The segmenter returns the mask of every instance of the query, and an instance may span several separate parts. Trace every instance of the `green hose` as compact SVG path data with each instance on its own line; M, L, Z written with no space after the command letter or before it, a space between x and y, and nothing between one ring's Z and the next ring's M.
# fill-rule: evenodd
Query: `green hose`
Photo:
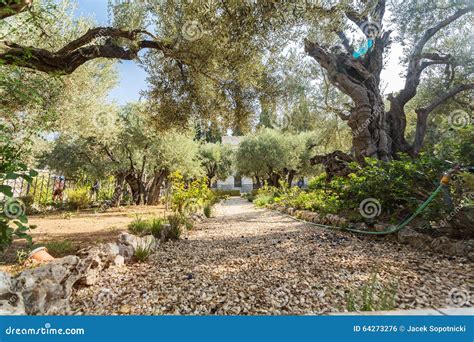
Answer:
M439 185L424 203L420 205L412 215L391 229L391 230L379 232L375 231L367 231L349 228L338 227L320 224L315 223L297 219L291 216L290 217L298 221L329 229L333 229L371 235L385 235L397 232L404 228L417 216L433 201L436 196L442 189L442 185Z

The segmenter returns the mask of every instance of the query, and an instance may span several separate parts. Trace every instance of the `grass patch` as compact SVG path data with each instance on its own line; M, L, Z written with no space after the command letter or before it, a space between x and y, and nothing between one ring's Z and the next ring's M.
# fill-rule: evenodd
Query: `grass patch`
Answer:
M163 219L155 218L156 219L151 219L149 222L149 230L150 234L154 236L156 238L160 238L164 223L165 223Z
M133 234L139 236L152 235L158 239L160 237L161 231L165 222L163 219L159 218L143 219L137 216L128 226L128 230Z
M44 244L49 254L51 254L53 257L58 258L69 255L73 254L76 252L77 248L74 244L74 243L68 240L65 240L61 241L50 241Z
M391 310L395 309L395 298L397 291L398 285L395 281L387 285L380 283L377 278L377 274L375 272L364 285L357 289L353 290L346 294L346 308L349 312L358 311L368 311Z
M139 262L144 262L148 260L150 255L151 255L152 251L151 245L140 245L135 249L134 256L135 260Z
M184 219L181 215L177 214L172 215L168 216L168 221L170 225L170 228L166 237L166 239L177 240L180 238L182 232L182 228L186 223Z

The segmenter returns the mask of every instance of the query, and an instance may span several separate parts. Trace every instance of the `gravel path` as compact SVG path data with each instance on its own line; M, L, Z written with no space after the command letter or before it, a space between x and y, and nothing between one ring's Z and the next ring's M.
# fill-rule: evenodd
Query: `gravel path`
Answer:
M346 310L346 292L359 288L376 272L381 284L398 283L396 302L398 308L448 307L449 292L454 288L467 289L473 265L463 258L443 257L420 251L399 244L389 237L361 237L342 232L323 230L268 210L256 209L251 203L239 198L231 198L216 210L216 216L200 224L180 241L164 243L147 263L138 263L120 267L113 267L104 272L96 285L78 290L73 299L73 308L77 314L259 314L320 314Z

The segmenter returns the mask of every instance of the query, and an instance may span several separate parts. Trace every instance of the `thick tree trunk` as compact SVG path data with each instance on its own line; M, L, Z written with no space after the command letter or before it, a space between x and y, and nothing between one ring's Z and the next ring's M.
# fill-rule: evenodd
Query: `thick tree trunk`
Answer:
M297 173L293 170L290 170L288 173L287 180L288 186L292 187L291 186L292 184L295 176L296 174Z
M135 173L129 173L125 178L125 180L130 187L132 192L132 196L133 200L136 205L140 205L145 203L145 188L142 181L141 181Z
M336 151L325 155L318 155L314 157L310 160L311 165L321 164L325 166L326 178L326 182L330 182L335 176L344 177L351 173L356 171L349 167L349 163L354 161L354 159L341 151L337 150Z
M117 207L120 203L122 199L123 193L123 189L125 181L125 175L123 174L117 174L116 177L114 193L113 193L110 204L111 207Z
M258 189L261 188L262 185L261 180L259 176L255 176L255 182L253 187L254 189Z
M388 44L389 32L374 40L374 45L366 56L360 59L355 59L349 54L329 52L316 43L305 41L305 49L308 55L314 58L327 72L329 81L353 100L353 106L349 115L342 117L347 120L352 132L355 158L360 164L364 163L365 157L370 157L385 161L391 159L391 153L388 140L388 130L385 113L384 104L379 87L380 75L383 63L383 49Z
M348 123L352 132L352 139L355 155L355 159L360 163L364 163L364 157L370 157L385 161L389 160L390 156L387 127L383 101L378 88L369 86L364 89L364 93L359 96L354 96L355 107L352 111Z
M152 183L149 188L148 190L147 203L149 205L158 205L159 203L160 197L160 193L162 185L169 173L167 170L162 170L155 172L155 174Z

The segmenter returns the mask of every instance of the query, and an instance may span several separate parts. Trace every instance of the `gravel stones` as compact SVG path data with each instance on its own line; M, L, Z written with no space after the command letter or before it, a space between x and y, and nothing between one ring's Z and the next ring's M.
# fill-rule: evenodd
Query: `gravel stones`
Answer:
M398 283L396 302L398 308L447 307L451 289L464 287L469 284L471 263L464 257L447 257L400 244L390 238L358 235L345 232L324 230L265 209L257 209L248 201L232 198L216 209L216 217L201 222L182 239L161 244L146 263L127 264L121 267L112 266L101 273L96 283L90 287L78 289L73 295L72 309L78 314L134 314L243 315L321 314L346 310L346 292L362 287L374 272L382 284Z

